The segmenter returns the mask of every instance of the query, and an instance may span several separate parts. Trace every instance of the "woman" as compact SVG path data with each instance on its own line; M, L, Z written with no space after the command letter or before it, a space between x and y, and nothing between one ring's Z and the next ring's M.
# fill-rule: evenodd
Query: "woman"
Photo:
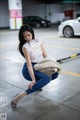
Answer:
M12 99L11 106L12 108L16 108L17 104L23 97L32 93L38 90L39 90L50 82L50 76L47 75L38 71L34 70L33 66L42 59L46 57L47 57L47 55L46 50L45 50L41 41L36 39L35 38L34 32L32 28L28 25L25 25L21 26L21 27L19 31L19 51L23 57L24 57L26 61L23 66L22 73L25 79L30 81L30 84L28 85L28 89L23 92L18 94L18 96L17 94L13 100ZM58 77L58 73L56 72L52 75L53 78L51 79L54 79ZM57 68L55 68L55 72L56 70L57 72Z

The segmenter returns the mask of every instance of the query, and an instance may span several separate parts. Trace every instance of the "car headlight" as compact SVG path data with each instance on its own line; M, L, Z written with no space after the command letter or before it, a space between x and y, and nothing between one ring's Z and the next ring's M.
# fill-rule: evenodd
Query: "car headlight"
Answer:
M45 24L46 22L45 21L41 21L41 23Z

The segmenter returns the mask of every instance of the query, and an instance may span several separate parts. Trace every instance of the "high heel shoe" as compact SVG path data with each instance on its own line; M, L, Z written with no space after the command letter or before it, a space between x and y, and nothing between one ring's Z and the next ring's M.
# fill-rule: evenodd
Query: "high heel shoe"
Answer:
M14 98L11 103L11 106L14 110L15 109L17 105L14 101L15 98L18 94L19 96L19 92Z
M11 103L12 110L13 109L15 109L17 105L16 102L15 104L13 100Z
M37 91L42 91L42 88L41 88Z

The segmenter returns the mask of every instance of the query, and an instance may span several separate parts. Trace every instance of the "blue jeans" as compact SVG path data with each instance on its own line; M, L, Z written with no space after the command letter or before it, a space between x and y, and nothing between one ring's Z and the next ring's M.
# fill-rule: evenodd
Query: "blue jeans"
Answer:
M32 88L33 89L29 89L25 90L27 94L27 95L32 93L38 90L46 85L50 82L51 78L51 77L45 74L33 69L34 70L34 74L36 79L36 82ZM22 71L22 73L25 79L31 81L32 80L28 70L27 65L28 64L24 63ZM57 78L58 77L58 73L54 73L53 75L52 73L52 80ZM36 65L34 64L36 63L32 63L32 66Z

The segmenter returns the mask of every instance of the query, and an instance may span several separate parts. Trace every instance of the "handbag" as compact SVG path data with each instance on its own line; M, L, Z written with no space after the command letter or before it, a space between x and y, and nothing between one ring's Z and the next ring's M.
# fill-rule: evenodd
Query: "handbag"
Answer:
M48 75L51 75L56 72L60 74L62 72L62 68L61 65L53 58L48 57L44 58L36 64L35 64L33 68L35 69L33 70L37 70Z

